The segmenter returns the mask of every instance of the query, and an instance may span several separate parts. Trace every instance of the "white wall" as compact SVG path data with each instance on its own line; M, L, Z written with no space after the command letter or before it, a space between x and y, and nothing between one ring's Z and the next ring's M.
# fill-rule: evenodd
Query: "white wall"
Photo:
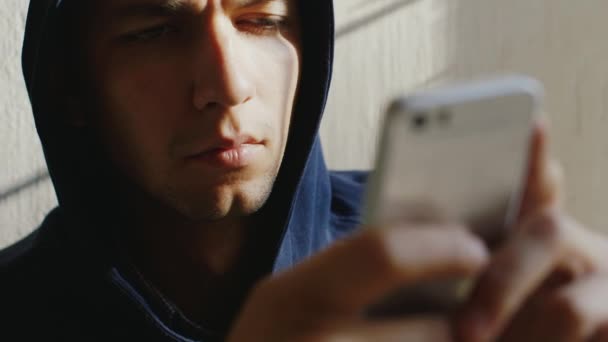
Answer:
M608 33L608 22L604 19L608 10L608 2L604 0L415 0L381 0L373 1L338 0L340 25L347 25L352 14L373 12L373 6L404 2L411 3L350 35L339 39L333 96L322 132L330 166L341 168L367 167L371 165L379 112L392 94L450 79L465 79L489 73L512 71L529 73L543 81L547 89L546 107L552 126L553 152L563 163L567 178L567 206L574 214L589 226L608 231L608 215L605 208L608 200L608 120L608 43L605 38Z
M547 88L547 110L552 121L555 153L563 161L568 179L568 207L587 224L602 229L608 228L608 216L603 213L605 199L608 195L608 182L603 179L608 170L608 138L603 137L608 121L608 46L604 38L608 30L604 16L608 11L608 2L602 0L336 0L339 34L332 96L322 131L329 164L337 168L366 168L372 165L379 116L391 95L451 79L464 79L487 73L514 71L530 73L543 81ZM36 136L19 66L20 48L27 0L2 0L4 6L0 6L0 52L3 57L0 61L0 111L3 123L0 128L0 195L44 171L44 163ZM8 244L35 227L55 201L49 180L44 180L7 199L0 198L0 246ZM351 31L353 23L362 22L375 12L383 15L357 29Z
M20 66L21 46L27 6L30 1L22 0L3 0L0 9L0 57L0 131L0 247L23 236L40 223L45 213L57 202L49 180L44 178L16 193L12 191L33 180L38 179L40 174L44 174L45 166L39 142L36 135L32 116ZM5 199L6 193L14 193Z

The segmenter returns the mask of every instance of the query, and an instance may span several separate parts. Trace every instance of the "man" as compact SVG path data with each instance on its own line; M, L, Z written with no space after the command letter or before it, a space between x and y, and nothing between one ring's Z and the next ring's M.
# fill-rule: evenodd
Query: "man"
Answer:
M37 0L30 3L23 57L24 72L41 140L60 203L35 233L0 254L2 333L16 341L186 341L399 340L444 341L456 335L467 340L487 340L500 336L506 340L580 340L602 338L607 317L605 238L582 229L561 213L545 159L543 128L539 129L520 233L490 257L483 244L459 225L415 227L408 225L352 234L359 223L359 205L365 173L331 173L326 170L317 133L329 86L333 45L333 16L331 0L260 0ZM462 312L453 319L439 316L377 320L364 319L362 312L399 286L456 275L479 275L478 286ZM329 244L349 234L340 244Z

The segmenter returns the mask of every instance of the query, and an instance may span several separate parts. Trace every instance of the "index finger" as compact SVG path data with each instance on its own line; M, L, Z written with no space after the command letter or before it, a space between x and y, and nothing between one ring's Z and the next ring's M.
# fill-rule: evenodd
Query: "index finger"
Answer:
M281 282L286 286L282 289L300 297L299 304L310 310L321 310L328 313L344 313L357 314L392 291L402 286L432 279L475 274L486 264L488 255L483 243L469 232L460 228L452 229L441 226L426 226L418 229L404 228L396 228L380 230L368 230L354 237L338 243L296 268L284 274Z
M465 309L461 314L458 327L463 338L468 341L484 341L499 334L504 327L530 296L539 290L556 270L567 271L567 276L576 279L592 271L604 271L605 265L607 245L605 241L585 229L574 220L554 209L546 209L527 220L514 237L495 254L484 272L480 277Z
M555 216L549 213L543 213L527 221L522 229L505 245L496 252L487 268L480 277L466 307L460 314L457 327L462 340L471 341L486 341L497 335L509 319L518 309L524 301L547 277L555 267L564 251L563 246L557 239L549 238L560 225Z

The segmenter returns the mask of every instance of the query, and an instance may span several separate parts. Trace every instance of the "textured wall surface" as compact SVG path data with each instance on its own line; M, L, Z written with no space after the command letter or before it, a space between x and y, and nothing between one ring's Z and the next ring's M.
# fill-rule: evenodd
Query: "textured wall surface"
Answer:
M336 0L338 20L338 37L335 73L332 95L322 133L329 164L337 168L369 168L373 161L379 116L391 96L451 79L465 79L489 73L512 71L529 73L543 81L547 88L546 108L552 123L554 154L563 161L567 177L567 199L569 208L587 224L602 229L608 227L608 216L603 213L605 199L608 194L608 182L603 181L608 168L608 140L604 133L608 120L608 50L604 37L608 24L603 17L608 11L608 2L601 0L425 0ZM2 121L0 131L0 246L6 245L34 228L56 201L49 180L41 176L45 169L20 71L19 60L25 13L28 0L2 0L4 5L0 7L0 55L0 110Z
M29 0L3 0L0 9L0 30L3 34L0 39L0 110L0 247L25 235L39 224L48 210L57 202L49 179L40 176L46 169L39 141L37 137L20 67L21 48L26 11Z
M349 27L351 21L377 12L377 7L404 4L400 9L394 8L381 18L339 38L332 98L322 132L330 165L339 168L362 168L372 166L379 115L392 95L447 80L472 78L482 75L507 72L524 72L539 78L546 86L546 109L552 128L553 154L561 160L566 174L566 205L578 218L591 227L608 231L608 216L605 210L608 194L608 137L605 133L608 127L608 47L605 39L608 23L604 18L608 10L608 2L603 0L458 0L380 0L372 1L338 0L339 27Z

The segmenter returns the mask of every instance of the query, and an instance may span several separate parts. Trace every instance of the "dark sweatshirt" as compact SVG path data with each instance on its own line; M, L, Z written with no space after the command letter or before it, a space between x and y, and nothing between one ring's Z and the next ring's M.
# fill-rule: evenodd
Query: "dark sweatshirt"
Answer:
M228 333L233 317L216 327L205 327L192 323L169 301L138 275L116 250L112 230L117 225L113 198L121 181L115 177L111 166L89 134L66 124L62 117L61 101L53 97L53 79L68 76L52 74L63 58L78 58L64 55L70 48L61 24L64 7L74 0L30 0L22 59L24 76L48 167L60 205L48 215L40 227L24 239L0 252L0 341L221 341ZM330 85L333 58L334 38L333 6L331 0L300 0L299 5L302 24L303 59L300 86L294 108L288 142L282 166L267 203L256 215L265 228L256 230L255 257L244 261L249 271L247 288L264 276L292 266L323 248L335 240L354 231L360 220L360 201L366 176L365 172L329 172L326 167L318 135L318 130Z

